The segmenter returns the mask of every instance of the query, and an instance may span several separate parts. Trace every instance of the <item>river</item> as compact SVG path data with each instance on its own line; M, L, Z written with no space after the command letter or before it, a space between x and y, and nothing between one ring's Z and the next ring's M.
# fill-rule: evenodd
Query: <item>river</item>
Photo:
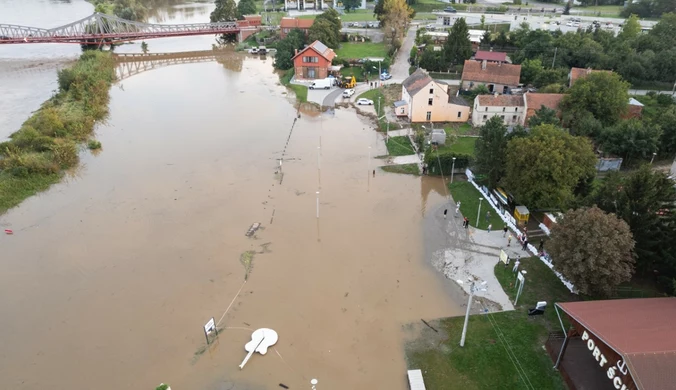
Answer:
M432 268L425 256L422 222L445 202L443 184L435 179L368 171L382 160L367 158L387 153L380 135L350 108L321 113L310 107L298 111L273 70L272 60L229 51L213 60L152 67L121 79L111 90L110 117L95 130L104 148L95 154L83 150L81 167L69 173L65 181L0 216L0 227L14 229L14 235L0 235L0 389L151 389L165 381L175 390L272 389L282 383L293 389L308 388L311 377L319 379L318 389L406 389L403 345L411 322L460 314L459 293ZM56 87L56 69L76 59L80 47L64 45L0 46L1 135L8 136ZM93 8L82 1L0 0L0 22L50 27L87 16ZM207 22L213 3L178 4L174 1L153 11L151 23ZM148 40L150 53L211 50L213 36ZM274 328L280 341L264 356L254 355L243 370L238 369L253 329ZM207 349L202 326L213 316L223 330ZM247 283L241 257L246 251L255 251ZM140 52L140 43L121 46L116 52ZM254 222L263 224L252 238L244 235Z

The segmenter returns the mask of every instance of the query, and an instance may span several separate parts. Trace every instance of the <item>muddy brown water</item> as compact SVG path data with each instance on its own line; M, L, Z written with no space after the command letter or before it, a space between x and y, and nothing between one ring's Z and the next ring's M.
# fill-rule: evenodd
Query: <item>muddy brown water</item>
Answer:
M377 171L375 179L368 174L380 161L367 159L369 145L373 156L386 153L383 143L367 121L348 108L321 114L311 108L298 113L272 69L272 61L233 53L225 60L163 67L131 76L111 88L110 119L96 129L104 150L95 155L82 151L82 166L64 181L0 217L0 225L14 230L14 236L0 236L0 389L149 389L164 381L176 389L270 389L283 383L291 388L308 388L311 377L319 379L318 389L406 389L403 349L406 324L428 318L462 314L446 282L426 263L422 224L425 214L445 200L440 181ZM264 356L254 355L243 370L239 370L252 329L269 326L279 333L279 343ZM219 339L206 350L202 326L213 316L218 322L241 288L241 292L221 322ZM243 286L244 272L239 255L248 250L256 251L248 281ZM253 238L244 235L253 222L263 223ZM321 170L318 175L317 151L321 137ZM320 217L316 218L316 193L319 189ZM208 49L206 41L193 50ZM284 161L279 174L279 157Z

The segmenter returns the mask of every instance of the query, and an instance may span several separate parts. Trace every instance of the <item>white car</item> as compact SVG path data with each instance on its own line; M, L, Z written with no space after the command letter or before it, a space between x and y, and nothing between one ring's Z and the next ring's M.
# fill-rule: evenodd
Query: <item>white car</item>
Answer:
M355 90L353 89L347 89L343 91L342 96L344 98L348 98L354 95L355 94Z
M374 104L373 100L368 99L364 98L361 98L357 100L357 105L372 105Z
M574 24L573 22L573 27L580 27L580 23L579 22L575 22Z
M257 47L253 47L248 50L249 54L258 54L259 51Z
M569 27L573 27L573 22L570 22L570 21L566 23L566 26Z

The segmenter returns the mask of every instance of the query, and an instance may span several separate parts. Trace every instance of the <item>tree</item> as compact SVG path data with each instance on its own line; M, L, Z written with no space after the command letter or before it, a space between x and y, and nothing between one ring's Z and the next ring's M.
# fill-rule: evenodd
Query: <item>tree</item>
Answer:
M621 31L618 36L622 40L632 39L639 35L641 31L641 26L638 20L637 15L633 14L628 17L624 24Z
M575 81L574 85L569 89L569 93L562 99L561 106L564 113L575 116L580 114L585 111L589 112L604 125L611 125L617 122L622 114L626 111L629 98L628 93L629 84L621 79L617 74L610 72L594 72Z
M606 211L615 213L629 224L636 240L637 272L644 276L654 276L655 271L669 281L676 276L676 229L674 205L676 201L676 191L671 180L662 172L653 170L646 164L626 176L616 172L608 175L596 193L595 200L599 207ZM669 289L667 283L663 280L662 287Z
M476 158L475 162L479 172L485 174L488 180L489 188L496 188L505 171L507 141L507 129L501 118L497 116L493 116L481 127L479 133L480 137L476 142Z
M565 6L564 8L563 15L570 15L571 4L571 1L567 1Z
M356 9L361 6L361 1L359 0L342 0L342 3L345 8L346 11L348 12L352 10Z
M672 154L676 152L676 105L673 105L666 110L661 112L657 120L657 124L662 128L662 136L660 142L660 150L665 153Z
M453 65L464 63L464 61L470 58L472 54L472 47L469 38L469 30L464 18L458 18L452 26L443 48L443 55L445 64L449 67Z
M400 41L407 26L414 12L413 9L408 6L405 0L384 0L383 11L383 16L381 20L382 25L388 29L391 29L393 38L391 42Z
M383 18L385 13L384 10L384 6L385 0L377 0L374 9L374 15L378 20L382 22L382 18Z
M605 128L601 133L600 138L600 143L603 151L623 158L626 164L630 164L635 162L640 159L646 160L651 158L653 153L657 152L662 131L659 126L647 124L637 119L630 119L621 121L613 126Z
M342 26L339 16L336 10L331 8L325 11L321 14L317 16L313 24L310 28L308 34L309 41L319 40L327 46L333 49L337 49L340 44L340 30Z
M551 257L554 268L573 284L580 293L587 295L608 297L612 292L613 288L624 282L629 281L633 275L635 262L633 250L635 245L632 234L627 223L612 214L607 214L597 207L569 210L552 228L551 240L547 243L546 248Z
M531 60L527 59L522 62L521 67L521 82L525 85L532 84L536 78L543 69L542 65L542 61L539 59L535 59Z
M217 22L231 21L236 20L237 12L237 8L236 4L234 0L215 0L215 8L210 15L210 20L212 23Z
M551 208L565 208L574 197L574 190L580 181L595 175L596 158L590 142L587 138L573 136L552 125L542 125L531 129L527 137L511 139L507 146L507 157L505 183L508 188L515 196L518 202L536 209Z
M302 49L306 42L306 37L304 32L298 28L294 28L288 33L286 37L278 42L275 57L274 67L278 69L282 69L284 70L293 68L293 63L292 59L294 56L296 50Z
M255 4L253 0L239 0L238 4L237 5L237 15L238 19L244 19L244 15L250 15L255 14L257 13L257 9Z
M528 122L529 127L536 127L540 125L548 124L558 126L560 126L560 121L555 110L544 106L535 111L535 115L530 118Z

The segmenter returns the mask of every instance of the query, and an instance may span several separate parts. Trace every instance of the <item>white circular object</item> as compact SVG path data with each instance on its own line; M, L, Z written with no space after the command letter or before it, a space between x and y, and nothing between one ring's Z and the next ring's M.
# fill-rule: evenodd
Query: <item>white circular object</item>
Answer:
M318 382L318 380L316 379L311 379L311 383L312 385L316 385Z

